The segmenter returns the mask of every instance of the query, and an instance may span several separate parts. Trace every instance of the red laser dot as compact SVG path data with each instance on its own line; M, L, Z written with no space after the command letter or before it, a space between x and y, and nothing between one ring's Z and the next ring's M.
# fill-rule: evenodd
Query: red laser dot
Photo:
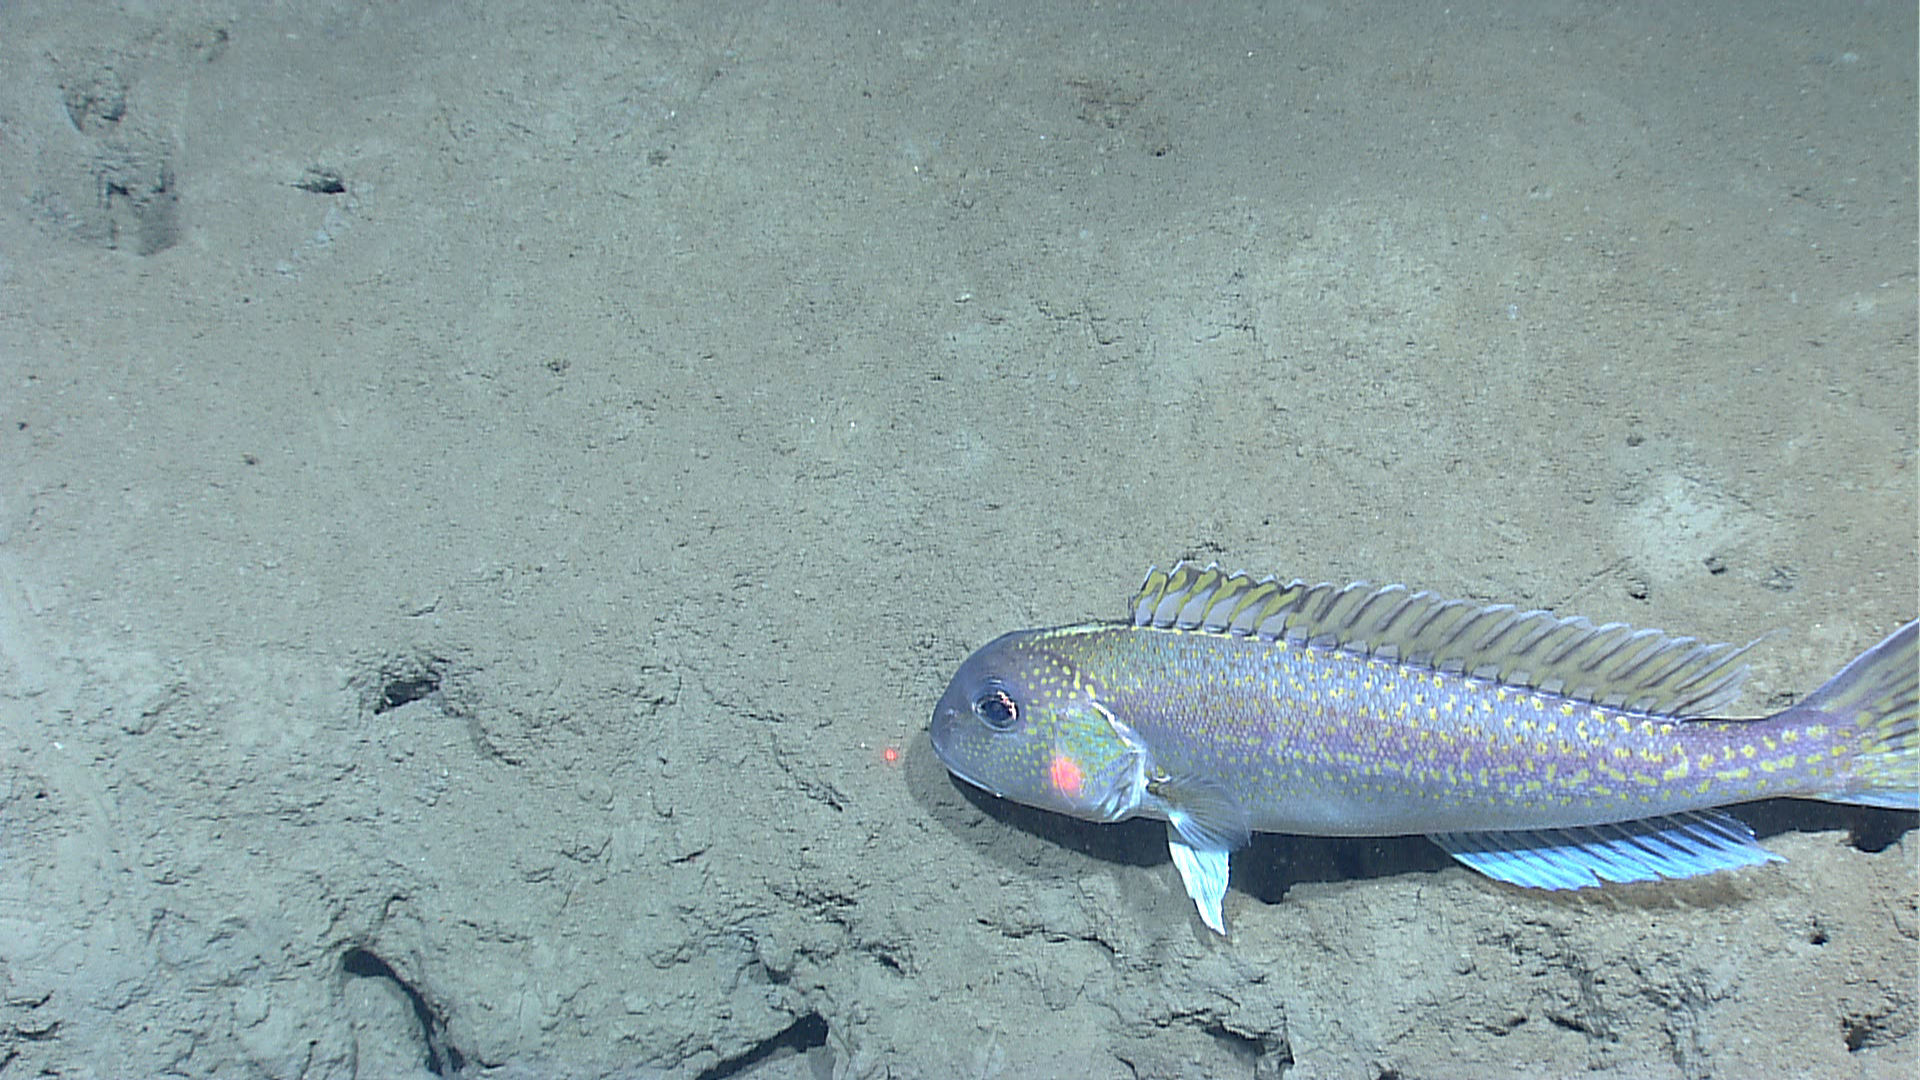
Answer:
M1065 755L1055 754L1050 763L1050 780L1057 791L1069 796L1078 796L1085 778L1078 763Z
M890 746L884 748L881 755L884 762L889 765L893 765L898 763L900 756L899 750L895 747Z

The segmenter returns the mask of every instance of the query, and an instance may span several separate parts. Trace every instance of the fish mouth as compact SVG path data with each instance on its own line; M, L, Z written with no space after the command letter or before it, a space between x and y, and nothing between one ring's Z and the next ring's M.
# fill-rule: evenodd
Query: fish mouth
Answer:
M997 798L1005 798L1003 792L978 780L952 765L947 765L948 771L954 777Z

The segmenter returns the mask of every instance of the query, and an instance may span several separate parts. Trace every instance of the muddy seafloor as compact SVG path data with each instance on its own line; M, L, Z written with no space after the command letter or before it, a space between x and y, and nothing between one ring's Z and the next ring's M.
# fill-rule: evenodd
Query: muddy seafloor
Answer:
M1245 1077L1912 1077L1917 1057L1914 815L1767 804L1752 817L1784 864L1685 882L1545 896L1481 880L1417 841L1260 841L1237 861L1226 942L1197 924L1151 823L1092 827L1002 805L949 781L923 735L931 705L965 653L1004 629L1118 615L1145 566L1187 556L1313 579L1401 580L1445 592L1760 644L1744 707L1755 714L1802 694L1916 610L1915 9L1903 4L1348 8L1294 5L17 5L0 19L0 992L0 1076Z

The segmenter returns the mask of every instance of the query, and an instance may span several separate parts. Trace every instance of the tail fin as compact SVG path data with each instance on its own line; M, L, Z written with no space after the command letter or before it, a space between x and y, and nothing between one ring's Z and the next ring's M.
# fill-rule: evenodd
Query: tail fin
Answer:
M1847 783L1839 789L1816 797L1835 802L1896 809L1920 809L1920 644L1917 640L1920 621L1910 622L1857 658L1792 710L1825 713L1830 723L1859 731L1863 737Z

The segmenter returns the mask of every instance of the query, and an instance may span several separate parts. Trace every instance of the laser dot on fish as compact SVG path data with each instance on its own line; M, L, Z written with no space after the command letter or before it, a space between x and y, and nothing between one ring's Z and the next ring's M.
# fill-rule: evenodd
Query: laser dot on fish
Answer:
M1084 779L1084 775L1078 763L1065 755L1057 754L1051 758L1049 771L1050 779L1055 789L1068 796L1079 796Z

